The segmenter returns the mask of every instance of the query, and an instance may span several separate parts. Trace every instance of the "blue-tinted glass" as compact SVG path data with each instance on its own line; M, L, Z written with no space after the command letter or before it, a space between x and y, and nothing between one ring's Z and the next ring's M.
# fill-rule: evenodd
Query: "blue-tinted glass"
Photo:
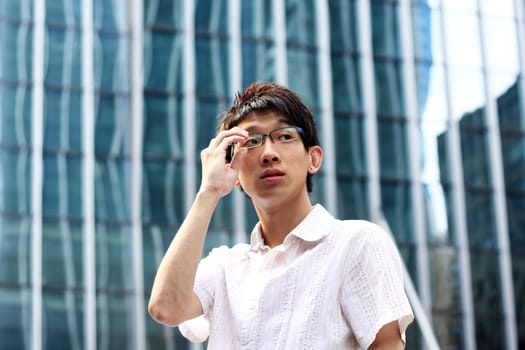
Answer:
M5 17L9 19L15 19L30 20L32 16L33 12L33 0L4 0L0 2L0 17Z
M184 217L185 209L183 194L185 190L184 171L184 166L180 161L164 158L156 158L154 159L144 159L143 164L143 197L142 201L143 219L145 223L177 225L181 223Z
M461 128L460 132L461 140L461 147L463 168L464 180L466 186L490 186L491 184L489 156L489 144L488 135L486 130L466 126ZM463 124L464 119L459 123Z
M376 91L376 105L377 113L389 116L400 116L404 115L405 111L403 91L402 68L401 63L394 61L376 61L374 64L374 75Z
M265 0L253 0L251 1L241 1L241 31L243 36L268 40L273 39L273 28L274 30L272 7L272 2Z
M134 330L133 323L129 320L133 320L133 316L134 303L133 296L129 294L117 294L110 290L98 292L96 301L97 305L97 317L96 321L97 329L97 349L132 349L135 347L134 342L136 330ZM129 271L126 272L129 276Z
M73 217L80 218L82 214L83 201L82 194L82 176L83 172L82 163L82 159L78 155L67 155L63 153L45 153L43 161L43 200L45 204L42 209L43 216L60 217Z
M398 15L399 11L397 2L380 2L372 1L371 6L372 34L372 40L373 54L376 56L385 56L391 58L400 58L400 51Z
M158 156L173 157L176 159L183 157L184 150L183 133L184 110L183 99L173 95L155 94L145 94L144 104L145 108L143 131L143 154L150 156Z
M56 28L52 27L47 29L46 55L47 61L46 60L45 83L49 85L79 89L82 87L81 74L81 59L80 32L70 29Z
M63 289L71 290L75 288L80 288L83 284L83 228L81 223L77 222L71 222L64 218L59 220L44 220L42 229L43 233L42 250L42 271L44 288Z
M7 148L0 148L0 169L1 173L0 182L0 195L2 200L0 202L0 211L12 214L29 214L31 210L31 153L27 149Z
M402 178L407 178L409 174L408 159L409 152L407 146L407 139L406 130L407 126L404 120L386 119L381 118L377 123L378 133L380 169L381 175L385 177Z
M227 5L228 1L222 0L195 0L195 28L197 32L204 32L216 34L224 34L228 33L228 20L229 18Z
M393 181L381 181L381 200L383 213L397 242L410 243L415 241L412 224L414 215L413 211L410 191L410 187L408 183Z
M11 147L15 146L28 147L31 142L31 134L32 130L31 123L32 95L32 90L24 85L18 85L4 84L0 83L0 116L2 123L0 133L0 144Z
M365 133L363 119L355 116L342 115L336 114L335 119L334 132L336 148L336 166L338 175L362 176L367 173L365 154Z
M44 108L44 133L43 138L44 148L53 150L70 151L78 152L82 151L82 96L80 91L76 91L65 89L48 89L45 91Z
M360 69L360 61L359 56L334 53L331 58L332 71L338 73L332 74L333 106L335 112L363 112L362 91Z
M97 97L97 106L95 124L95 153L98 155L118 155L129 152L125 147L128 143L129 132L130 104L129 97L124 95L104 94Z
M508 225L510 244L511 250L518 252L525 253L525 235L523 234L525 231L525 215L523 215L525 204L525 194L522 192L513 192L506 195L506 203L508 219Z
M129 209L130 198L129 183L130 167L129 162L119 158L109 158L107 159L97 159L95 167L95 211L96 219L105 221L116 222L128 221L130 216Z
M199 152L208 146L212 138L215 137L215 130L218 123L218 115L228 108L228 101L226 100L198 99L197 108L195 122L196 120L196 133L197 139L196 150Z
M505 187L507 191L512 190L525 191L525 134L519 133L514 133L510 132L501 133L501 153L503 164Z
M438 12L425 3L420 3L420 4L412 7L412 21L413 45L414 53L416 58L424 61L431 62L435 60L436 48L440 46L440 42L436 40L440 37L436 37L440 29L436 28L439 23L439 18L437 18Z
M0 317L0 349L17 349L30 350L30 342L28 334L31 332L31 291L27 289L10 288L0 287L0 311L3 317Z
M523 248L525 244L521 243L521 248L519 252L514 252L512 255L513 282L515 299L515 308L517 319L518 348L522 349L525 345L525 298L522 296L525 296L525 274L522 272L525 271L525 253ZM515 245L511 244L511 248Z
M29 217L17 216L7 216L1 215L0 220L0 285L9 286L16 288L28 285L31 277L31 225L31 221ZM2 293L0 293L0 303L2 299ZM4 318L0 316L0 321Z
M328 2L330 18L330 45L332 50L337 52L342 51L357 52L359 47L358 36L358 23L356 11L356 1L352 0L336 0ZM334 72L339 72L339 70L334 70Z
M227 96L229 89L229 71L230 67L228 63L229 47L228 41L222 38L203 36L196 36L196 55L197 59L196 66L196 87L198 95L219 96Z
M95 73L94 78L95 88L105 91L124 93L130 91L130 55L129 42L128 37L102 32L95 38L94 55L94 67Z
M502 307L502 299L500 281L500 270L498 262L498 251L488 251L470 250L470 261L472 281L472 287L476 335L476 343L480 345L478 348L483 349L505 349L504 332L504 317Z
M250 84L256 81L275 81L275 49L273 44L271 41L261 40L249 40L247 39L242 41L242 75L243 87L246 87Z
M519 81L518 79L515 84L510 87L502 94L497 97L496 102L500 129L503 131L509 131L513 133L517 131L525 132L525 119L522 114L523 102L520 96L521 91Z
M313 0L285 0L286 8L286 26L287 42L294 45L298 44L311 46L317 44L317 30L316 32L317 22L315 16L316 12L315 3Z
M146 89L166 91L182 91L184 75L183 68L183 57L184 53L182 36L173 33L160 31L152 31L145 34L144 80Z
M479 249L494 251L498 249L497 232L495 226L495 211L493 201L493 194L485 190L479 190L468 188L465 194L465 202L467 217L468 237L470 246Z
M56 1L45 1L45 10L46 22L49 24L67 26L75 26L80 27L82 19L81 16L81 9L82 1L72 1L64 0L60 1L54 0Z
M118 293L118 299L123 299L122 294L131 291L133 276L130 269L132 265L131 252L132 239L131 238L131 227L127 225L109 224L98 222L96 225L95 239L96 239L95 253L96 257L96 287L104 293L111 290Z
M341 175L338 175L337 179L338 199L338 216L343 219L369 219L368 191L366 179L358 177L353 177Z
M320 105L320 101L319 84L318 80L319 74L318 53L314 50L294 48L289 48L287 52L288 78L288 85L293 91L297 92L304 102L310 109L314 109Z
M124 32L129 29L129 25L128 21L130 17L129 14L129 6L127 0L113 0L109 1L105 0L93 0L93 17L95 29L100 29L106 31L115 31Z
M161 1L155 0L144 0L144 23L147 29L152 26L156 27L171 28L179 29L183 27L184 21L184 1L182 0Z
M44 291L42 298L43 304L42 316L46 326L43 329L43 349L58 350L81 349L84 343L84 304L83 295L73 290L70 289L63 291L52 290L48 291Z
M0 18L0 53L0 79L13 82L18 81L25 83L29 82L32 77L32 41L33 33L32 28L28 23L8 22Z

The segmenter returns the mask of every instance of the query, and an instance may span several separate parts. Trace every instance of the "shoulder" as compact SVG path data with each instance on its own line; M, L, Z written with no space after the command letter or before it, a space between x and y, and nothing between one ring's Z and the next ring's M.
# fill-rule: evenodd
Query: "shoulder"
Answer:
M338 239L342 239L348 241L354 245L371 245L391 242L392 239L387 232L378 225L372 222L365 220L335 220L330 233Z

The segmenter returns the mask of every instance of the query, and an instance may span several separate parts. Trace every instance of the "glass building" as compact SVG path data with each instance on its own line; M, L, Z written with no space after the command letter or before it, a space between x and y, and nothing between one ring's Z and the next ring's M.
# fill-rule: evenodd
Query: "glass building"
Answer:
M426 318L441 349L525 349L525 76L525 4L524 0L29 0L1 0L0 5L0 349L198 349L202 346L187 343L176 329L162 327L149 318L146 307L156 267L189 207L200 182L200 152L214 135L218 114L228 106L235 93L254 81L278 81L298 92L315 114L325 155L322 171L314 179L313 202L320 202L340 218L362 218L381 223L393 234L417 293L418 321L409 328L407 349L424 349L430 344L424 325ZM257 219L246 196L236 191L221 202L211 224L205 248L246 240Z

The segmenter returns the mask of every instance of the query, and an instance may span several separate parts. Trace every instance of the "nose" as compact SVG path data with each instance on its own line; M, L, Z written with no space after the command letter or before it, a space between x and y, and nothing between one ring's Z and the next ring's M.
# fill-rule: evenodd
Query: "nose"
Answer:
M262 148L261 152L261 156L260 160L263 165L266 164L273 162L278 162L280 161L280 157L276 149L275 150L275 145L273 141L268 139L261 147Z

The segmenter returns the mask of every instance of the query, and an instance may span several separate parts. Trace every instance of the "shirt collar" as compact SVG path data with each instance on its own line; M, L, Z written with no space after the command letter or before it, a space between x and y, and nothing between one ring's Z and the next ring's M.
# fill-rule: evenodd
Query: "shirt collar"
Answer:
M284 244L294 237L307 242L315 242L320 240L329 234L331 223L334 219L332 215L320 204L316 204L307 216L288 234L283 243ZM261 234L260 223L259 221L252 231L250 239L251 244L250 245L252 251L266 250L270 248L265 244Z

